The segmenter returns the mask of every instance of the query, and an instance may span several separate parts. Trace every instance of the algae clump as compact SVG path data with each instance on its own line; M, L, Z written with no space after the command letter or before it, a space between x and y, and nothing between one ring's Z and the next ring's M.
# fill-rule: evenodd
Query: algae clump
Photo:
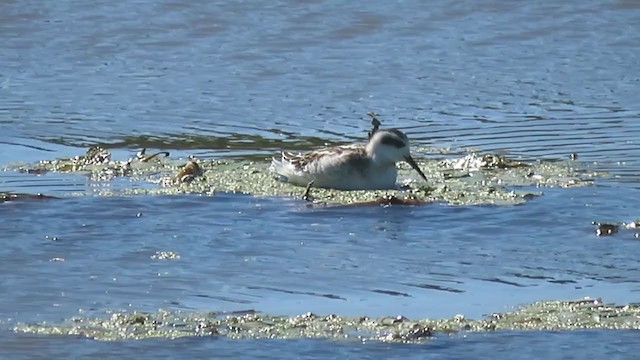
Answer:
M547 187L568 187L589 185L597 174L576 167L576 161L538 161L528 163L493 154L470 153L464 156L433 159L417 159L418 164L425 174L428 181L417 180L407 164L399 164L399 189L379 191L343 191L327 189L310 188L314 205L321 206L325 205L418 204L433 202L443 202L456 205L490 204L501 205L519 204L541 194L536 188ZM267 159L263 162L230 159L210 160L192 158L184 159L172 159L164 152L148 156L142 150L136 157L121 161L114 160L108 151L99 147L88 149L85 155L66 159L46 160L33 164L10 166L13 170L41 175L50 172L87 174L92 181L110 181L117 177L129 177L132 181L132 186L120 188L114 187L95 193L103 196L142 194L164 194L168 195L191 193L210 195L220 192L237 192L260 196L290 196L300 198L305 193L303 188L279 181L269 172ZM146 186L133 186L143 182Z
M229 313L221 312L207 312L159 311L154 313L132 312L112 312L105 318L77 316L66 320L59 324L44 323L15 325L14 331L47 335L80 335L99 340L112 340L158 338L174 338L190 336L223 336L234 339L288 338L325 338L337 340L380 341L413 343L425 341L434 336L463 332L482 332L500 330L564 330L587 329L640 329L640 304L619 305L608 304L599 299L587 299L573 301L543 301L530 304L512 312L493 314L483 319L467 319L462 315L441 319L408 319L402 316L373 318L361 316L319 315L308 313L296 316L278 316L249 311Z

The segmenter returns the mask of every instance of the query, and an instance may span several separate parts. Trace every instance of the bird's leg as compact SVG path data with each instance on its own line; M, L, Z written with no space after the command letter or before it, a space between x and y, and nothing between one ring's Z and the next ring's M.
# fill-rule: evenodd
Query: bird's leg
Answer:
M170 156L169 152L160 152L147 156L146 153L147 148L143 148L140 152L136 154L136 158L140 160L140 162L147 162L152 159L160 155L164 155L166 157Z
M169 152L161 151L145 157L140 160L142 162L147 162L152 159L160 155L162 155L165 157L171 156Z
M310 193L310 190L314 182L314 180L311 180L308 184L302 197L302 199L306 201L311 202L313 201L313 199Z

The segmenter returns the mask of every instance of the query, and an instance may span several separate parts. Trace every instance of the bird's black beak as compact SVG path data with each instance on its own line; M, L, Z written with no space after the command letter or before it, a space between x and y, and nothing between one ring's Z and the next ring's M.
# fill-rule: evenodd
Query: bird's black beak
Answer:
M428 181L426 177L417 164L414 160L410 155L408 155L404 157L405 161L415 170L417 171L422 178L426 181Z

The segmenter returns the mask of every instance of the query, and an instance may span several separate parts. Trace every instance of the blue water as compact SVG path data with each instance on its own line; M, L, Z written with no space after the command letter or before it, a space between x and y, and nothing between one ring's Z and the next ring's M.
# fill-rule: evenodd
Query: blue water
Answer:
M495 1L376 1L365 4L334 1L277 1L261 4L241 2L87 1L0 2L0 165L79 155L94 143L109 147L122 160L144 147L170 150L174 156L224 157L266 159L283 147L312 148L322 143L361 140L368 129L367 110L379 112L384 125L401 127L417 145L496 152L528 160L563 159L576 152L580 166L608 174L587 188L539 189L545 194L523 205L462 207L439 204L418 207L310 209L299 199L257 198L248 195L95 197L95 190L127 185L128 179L97 183L82 175L0 173L0 191L39 192L65 197L61 200L0 203L0 355L7 358L62 357L155 357L160 353L173 357L404 357L473 358L480 353L496 358L633 358L637 352L637 331L513 332L441 336L420 345L299 340L233 340L218 338L100 342L84 338L17 334L10 330L16 322L57 322L80 313L101 316L108 310L144 310L225 311L253 309L271 314L294 315L302 313L437 318L463 314L474 319L542 299L572 299L588 295L619 303L640 301L639 242L630 231L603 238L595 238L591 221L629 221L637 218L640 205L640 86L639 67L640 8L634 1L546 1L526 3ZM153 259L158 251L173 251L179 259Z
M585 345L592 344L587 350L592 358L635 359L640 346L637 341L638 331L622 331L529 332L512 332L493 334L470 334L463 337L457 336L439 338L435 341L417 345L408 345L381 343L358 343L321 340L235 340L203 338L183 338L170 341L162 340L125 341L117 342L99 342L83 339L76 339L72 342L63 337L55 336L46 337L30 335L21 336L16 342L6 343L0 337L0 345L14 355L32 358L35 349L52 357L119 358L145 355L139 353L141 348L150 350L156 357L160 354L178 354L182 357L191 358L270 358L277 359L285 357L306 358L403 359L446 359L477 358L479 353L494 358L540 358L563 359L584 359Z

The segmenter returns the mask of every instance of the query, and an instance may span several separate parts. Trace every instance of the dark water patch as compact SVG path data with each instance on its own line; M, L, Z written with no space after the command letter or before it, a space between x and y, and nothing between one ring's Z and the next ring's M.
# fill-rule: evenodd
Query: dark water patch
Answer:
M2 141L4 142L0 142L0 144L16 146L20 146L40 151L45 152L50 152L55 151L41 146L27 144L17 143L18 142Z
M632 0L619 0L621 1L614 2L613 5L613 9L624 11L631 9L636 9L640 8L640 4Z
M455 293L463 293L466 291L458 289L444 286L443 286L432 284L406 284L406 285L423 289L435 290L448 292Z
M507 280L499 278L475 278L473 279L484 281L497 283L504 284L517 287L527 287L531 285L529 285L521 284L514 281Z
M411 297L411 295L406 293L390 290L374 289L373 289L369 291L371 291L377 293L394 296L409 297Z
M455 275L451 273L446 273L438 272L437 270L433 269L430 272L433 276L437 278L439 282L445 282L457 284L462 284L463 282L455 278ZM463 265L470 265L470 263L466 263L463 261L458 262Z
M312 292L304 291L299 291L291 290L260 286L247 286L247 289L256 290L265 290L284 293L288 294L299 295L306 295L320 297L337 300L346 300L348 299L332 294L324 294Z
M553 279L555 280L548 280L548 282L558 284L574 284L578 282L574 280L557 280Z
M230 158L249 159L264 159L266 155L278 155L282 149L301 152L328 146L340 145L346 143L342 141L335 141L317 137L304 137L288 135L283 136L279 139L266 137L259 135L237 133L233 134L227 133L219 135L195 135L185 134L149 135L129 136L108 141L101 141L97 139L75 138L62 138L58 137L52 138L39 137L38 140L47 143L78 148L85 148L97 145L109 149L131 149L138 150L144 148L174 150L181 152L190 151L197 153L215 152L219 156ZM275 129L268 130L283 135L286 135ZM366 139L356 139L357 142L365 143Z
M24 193L20 193L0 192L0 203L5 202L11 201L32 200L49 200L60 199L52 196L39 193L33 194Z
M240 304L250 304L255 303L252 301L222 296L216 296L208 294L196 294L195 297L217 300L233 303Z
M551 277L549 277L541 275L534 275L518 273L508 273L507 275L513 276L521 278L537 280L555 280Z

